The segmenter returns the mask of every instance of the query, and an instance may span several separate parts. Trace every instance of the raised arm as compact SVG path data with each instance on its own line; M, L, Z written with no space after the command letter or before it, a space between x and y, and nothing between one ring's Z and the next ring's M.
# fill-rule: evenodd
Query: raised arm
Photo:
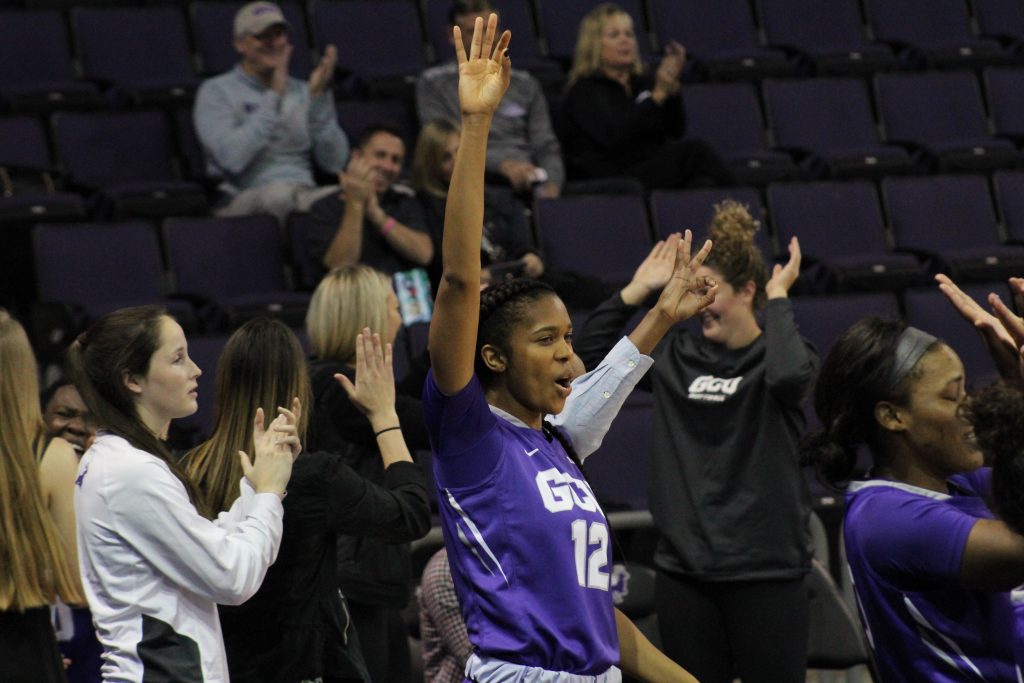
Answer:
M379 448L385 469L395 462L402 461L412 462L412 458L404 439L395 406L396 396L393 372L392 349L391 344L382 344L379 334L370 332L370 328L365 328L356 338L356 379L355 384L343 374L334 374L335 378L343 387L353 405L365 415L370 422Z
M434 376L438 387L445 394L455 394L469 383L473 374L479 317L480 259L484 205L484 177L487 141L492 118L509 84L511 64L506 52L511 35L507 30L494 45L498 16L490 14L485 35L481 19L477 19L469 55L465 52L460 29L454 26L454 41L459 70L459 94L462 117L461 141L456 158L447 201L442 248L443 271L431 324L429 345Z

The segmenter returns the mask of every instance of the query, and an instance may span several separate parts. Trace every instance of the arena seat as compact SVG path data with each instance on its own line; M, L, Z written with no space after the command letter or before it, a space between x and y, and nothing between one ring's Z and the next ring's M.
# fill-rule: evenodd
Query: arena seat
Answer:
M44 126L39 119L28 116L10 117L0 117L0 170L4 175L0 184L11 182L11 194L7 196L7 187L0 189L0 222L23 220L41 221L85 218L85 203L80 195L62 191L61 179L51 160ZM26 186L25 179L31 179L30 183Z
M980 35L998 39L1009 43L1014 47L1018 47L1024 39L1024 4L1016 0L970 0L974 16Z
M728 199L733 199L747 206L753 217L761 222L761 229L755 234L755 242L767 257L774 255L778 250L768 230L767 217L759 192L755 188L739 187L735 188L713 188L686 190L659 190L652 193L650 199L651 215L656 237L662 239L675 232L691 229L695 239L703 240L714 213L714 205Z
M1024 171L997 171L993 176L994 195L999 213L1008 241L1015 244L1024 244Z
M1016 68L986 68L983 74L983 80L986 93L988 106L995 134L1009 139L1018 144L1024 143L1024 69Z

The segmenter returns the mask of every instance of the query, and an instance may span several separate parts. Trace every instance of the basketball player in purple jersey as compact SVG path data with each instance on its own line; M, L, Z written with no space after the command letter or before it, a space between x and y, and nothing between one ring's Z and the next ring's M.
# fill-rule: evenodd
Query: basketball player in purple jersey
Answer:
M443 527L457 593L474 651L466 667L466 679L480 683L503 680L567 683L609 683L622 680L619 668L646 681L692 683L693 678L652 646L626 618L614 610L609 592L610 553L607 521L576 463L571 441L558 429L544 425L543 416L560 413L570 392L572 351L570 319L561 300L542 284L520 279L479 293L485 154L490 122L509 83L508 31L495 42L497 18L489 17L486 33L478 19L468 56L458 27L453 35L459 66L462 133L447 205L442 255L444 269L430 330L431 370L424 392L424 412L432 440ZM639 352L646 355L671 325L696 313L715 298L715 284L694 274L710 250L708 242L691 261L689 232L677 248L673 277L656 306L629 338Z
M874 464L870 479L848 483L843 539L857 599L882 682L1018 682L1014 653L1015 620L1010 591L1024 582L1024 540L991 514L992 472L982 466L982 458L966 415L965 377L962 362L951 348L929 334L895 320L864 318L845 332L823 363L815 393L815 408L823 428L805 443L804 459L816 466L823 478L837 485L850 481L860 444L869 446Z

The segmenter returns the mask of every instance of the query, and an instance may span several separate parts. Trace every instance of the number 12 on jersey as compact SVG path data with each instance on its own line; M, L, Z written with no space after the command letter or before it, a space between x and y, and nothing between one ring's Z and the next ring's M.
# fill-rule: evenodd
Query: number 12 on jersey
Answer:
M603 523L598 521L588 523L587 519L577 519L572 522L572 538L574 545L575 564L578 582L580 586L608 591L610 582L609 574L607 570L608 560L608 543L609 535L607 526Z

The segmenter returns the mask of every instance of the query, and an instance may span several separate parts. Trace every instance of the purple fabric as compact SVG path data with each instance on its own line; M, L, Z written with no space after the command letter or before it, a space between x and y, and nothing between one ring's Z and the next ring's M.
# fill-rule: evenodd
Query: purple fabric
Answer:
M609 594L610 546L607 522L588 484L556 439L549 441L542 431L516 425L492 414L477 378L455 395L444 396L429 374L424 390L424 412L434 451L434 467L445 540L457 592L470 640L478 654L518 664L583 675L597 675L618 664L619 652L613 605Z
M848 562L861 612L883 681L1017 681L1013 653L1014 615L1009 593L974 591L960 587L960 569L967 538L977 520L993 518L985 499L990 490L991 472L988 468L949 479L951 496L943 496L895 482L876 480L851 487L846 497L847 508L844 531Z

